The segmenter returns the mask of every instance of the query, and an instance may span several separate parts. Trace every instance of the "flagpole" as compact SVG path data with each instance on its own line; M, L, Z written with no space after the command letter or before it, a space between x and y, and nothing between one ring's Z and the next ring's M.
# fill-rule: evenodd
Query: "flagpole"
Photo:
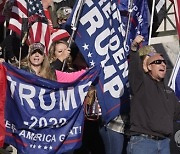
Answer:
M4 22L4 36L3 36L5 40L6 36L6 28L7 24L6 23L6 19Z
M22 45L20 45L19 60L18 59L19 64L18 62L19 65L18 66L19 70L21 67L21 57L22 49Z
M129 33L129 29L130 25L131 15L133 11L132 7L133 5L133 0L130 0L130 7L128 9L129 14L128 18L128 22L126 30L125 40L124 41L126 46L127 40L127 38Z
M20 64L21 65L22 51L22 47L24 46L26 39L27 41L28 33L29 29L28 20L27 18L22 18L22 25L21 32L22 30L21 37L20 47L19 56L19 64L18 68L20 69L21 67Z
M169 80L168 85L170 87L174 90L175 90L174 84L176 83L173 83L174 75L175 77L179 69L176 68L180 67L177 65L180 65L180 61L179 63L180 59L180 53L179 51L178 57L173 68L171 75Z
M80 5L76 18L74 25L71 27L72 31L72 33L69 39L69 43L68 47L70 48L73 41L74 35L75 37L75 31L76 33L78 23L82 10L83 6L85 2L85 0L81 0ZM64 71L65 66L66 64L66 60L63 61L62 71Z
M149 34L148 45L152 44L151 43L150 39L151 39L152 32L153 20L155 7L155 0L153 0L152 6L151 15L150 27Z

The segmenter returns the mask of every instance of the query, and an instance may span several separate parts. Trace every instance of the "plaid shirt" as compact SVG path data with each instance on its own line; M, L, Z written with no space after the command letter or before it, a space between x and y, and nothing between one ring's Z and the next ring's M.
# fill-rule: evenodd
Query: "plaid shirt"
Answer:
M129 119L127 115L120 115L118 116L112 120L107 124L107 128L108 128L114 131L119 133L123 133L124 135L125 129L125 128L128 124L129 123Z

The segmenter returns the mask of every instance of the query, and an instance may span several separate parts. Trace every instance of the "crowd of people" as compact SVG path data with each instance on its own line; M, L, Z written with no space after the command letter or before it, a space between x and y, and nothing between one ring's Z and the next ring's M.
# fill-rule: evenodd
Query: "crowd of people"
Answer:
M143 36L139 35L132 41L131 50L129 58L129 79L131 94L131 102L130 113L119 115L113 119L106 125L104 125L99 104L96 106L98 116L91 118L89 112L85 117L85 124L81 148L65 153L68 154L127 154L170 154L170 138L173 133L173 121L179 119L180 119L180 104L174 93L164 82L164 78L166 74L166 61L161 53L160 55L152 46L139 47L144 40ZM88 69L88 66L85 61L74 42L70 46L67 38L52 42L49 49L48 56L45 52L45 46L40 42L35 42L27 46L23 46L23 54L22 59L18 59L18 52L21 46L20 45L21 41L16 34L7 32L6 38L2 39L0 46L1 55L0 62L8 62L17 67L26 71L33 73L38 76L55 81L59 81L56 76L56 70L72 73ZM62 1L59 3L46 0L42 0L44 9L48 9L53 7L53 10L57 18L52 18L52 25L59 28L63 28L66 21L72 10L75 1ZM86 107L90 107L97 99L96 91L94 89L93 94L93 99L89 100L86 97L85 101L91 101L91 103L86 102ZM8 149L8 145L4 145L4 153L9 153Z

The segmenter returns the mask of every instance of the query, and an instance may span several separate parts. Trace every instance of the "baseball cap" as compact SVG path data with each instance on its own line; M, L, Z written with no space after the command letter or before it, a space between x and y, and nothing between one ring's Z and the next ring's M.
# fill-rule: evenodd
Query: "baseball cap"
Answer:
M30 49L29 52L32 53L37 50L41 52L41 54L44 54L44 51L45 47L42 43L38 42L39 43L34 43L30 45Z
M147 55L151 57L152 56L156 53L157 53L154 47L150 45L145 45L147 46L142 46L144 47L140 48L138 52L139 52L139 56L143 56Z
M60 19L67 19L71 13L72 12L72 8L68 7L61 7L57 10L56 14L57 12L57 17Z

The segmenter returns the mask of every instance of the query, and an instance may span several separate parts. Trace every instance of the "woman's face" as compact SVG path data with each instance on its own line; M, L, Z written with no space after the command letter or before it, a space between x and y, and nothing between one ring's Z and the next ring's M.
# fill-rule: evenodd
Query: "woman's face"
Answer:
M38 51L39 50L35 50L35 51L31 53L30 57L30 61L31 65L36 66L40 66L43 62L44 58L44 54L43 53Z
M56 58L57 58L63 61L65 59L68 57L69 57L70 53L71 52L66 49L68 49L67 45L63 44L64 43L60 43L56 45L55 48L55 52L54 53Z

